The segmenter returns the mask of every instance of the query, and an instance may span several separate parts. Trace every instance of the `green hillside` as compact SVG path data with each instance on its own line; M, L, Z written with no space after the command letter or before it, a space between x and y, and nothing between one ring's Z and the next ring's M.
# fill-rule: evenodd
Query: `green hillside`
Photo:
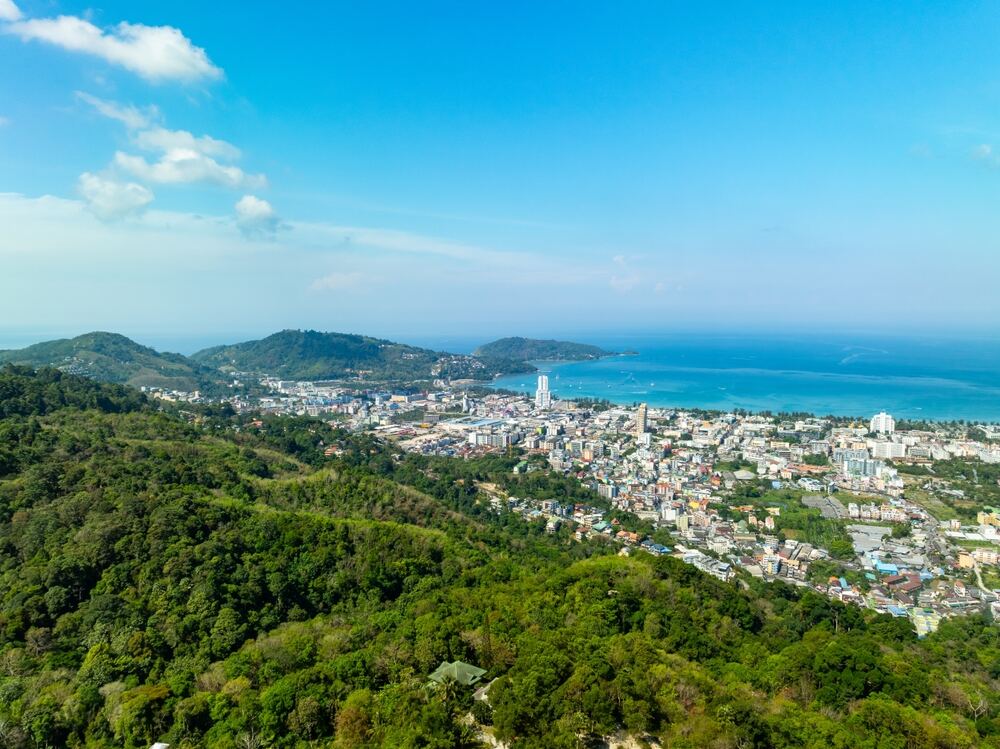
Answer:
M845 606L808 591L751 579L724 584L673 558L617 557L614 547L569 542L568 530L549 537L540 523L492 513L476 492L477 481L512 482L513 455L469 461L400 454L368 435L351 436L309 419L241 416L208 406L186 417L158 411L136 392L48 370L5 369L0 378L0 746L144 749L157 740L176 748L475 747L486 733L512 748L587 746L614 734L676 748L1000 748L1000 629L982 617L951 619L925 640L916 640L907 622ZM427 675L455 659L486 669L490 703L474 703L470 690L451 682L430 688ZM538 472L530 477L538 492L577 496L568 478Z
M361 335L295 330L284 330L260 340L210 348L196 353L192 358L202 364L226 371L264 373L287 379L310 380L337 379L355 377L377 380L415 380L445 377L487 380L498 374L531 371L530 365L497 357L476 357L448 354Z
M478 356L502 358L524 361L541 360L585 360L601 358L612 353L592 345L552 340L531 339L520 337L507 337L480 346L474 353Z
M0 364L13 363L37 368L49 366L106 382L126 384L136 387L149 386L186 391L205 390L218 384L218 373L203 367L179 354L157 352L153 349L139 344L122 335L104 332L93 332L70 339L63 339L39 343L22 349L0 351Z

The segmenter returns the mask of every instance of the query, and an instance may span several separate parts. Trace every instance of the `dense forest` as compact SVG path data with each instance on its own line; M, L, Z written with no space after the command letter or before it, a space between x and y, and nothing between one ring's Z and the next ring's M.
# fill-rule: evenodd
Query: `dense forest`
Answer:
M869 747L873 749L1000 747L1000 629L982 617L951 619L926 640L916 640L907 621L849 608L807 591L749 580L723 584L672 558L619 557L613 547L578 543L487 507L480 484L591 502L589 491L558 475L512 476L510 457L467 462L403 456L370 436L350 436L314 419L248 418L219 407L168 413L125 386L102 385L58 371L0 370L0 747L147 747L156 740L178 747L476 747L486 733L511 747L578 747L617 733L669 747ZM470 689L450 681L430 687L428 675L442 662L457 659L484 668L489 701L474 701Z

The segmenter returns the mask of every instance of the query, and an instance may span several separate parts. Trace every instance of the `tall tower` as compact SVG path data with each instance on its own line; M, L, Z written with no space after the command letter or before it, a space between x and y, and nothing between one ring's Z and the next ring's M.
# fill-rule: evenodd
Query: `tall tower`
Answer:
M644 434L647 430L648 413L647 404L641 403L638 408L636 419L636 438L638 439L640 435Z
M551 394L549 390L549 384L547 375L538 375L537 387L535 397L535 402L536 408L544 410L549 409L551 405Z

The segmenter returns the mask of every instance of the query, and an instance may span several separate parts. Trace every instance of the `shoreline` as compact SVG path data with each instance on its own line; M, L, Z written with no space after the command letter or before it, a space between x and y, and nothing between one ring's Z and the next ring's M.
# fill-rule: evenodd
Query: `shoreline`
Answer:
M575 360L532 360L528 362L537 368L535 372L497 377L483 386L493 390L512 392L531 397L536 377L542 374L549 375L553 395L558 400L578 402L607 402L616 406L629 407L641 402L655 408L720 414L738 412L760 415L808 416L846 421L868 419L872 413L884 410L894 413L902 421L941 424L964 422L983 424L1000 423L1000 406L997 413L969 414L969 404L961 404L954 414L944 413L949 409L938 407L939 400L947 398L947 392L927 398L928 408L908 402L903 397L878 399L875 393L857 393L844 397L845 401L870 400L871 404L844 404L843 408L817 409L807 402L811 399L825 397L835 401L839 396L825 394L822 381L817 383L816 393L790 393L781 406L759 403L761 396L741 394L738 388L720 388L732 402L722 403L699 397L682 389L655 389L655 382L650 383L651 387L628 393L606 379L587 380L587 374L571 373L564 380L577 379L582 392L572 392L571 387L559 386L559 371L571 366L592 365L618 358L624 362L642 354L616 353L597 359ZM904 380L930 388L939 382L961 390L974 386L960 381L945 381L933 376L908 378L895 375L876 376L780 369L770 370L754 370L754 376L778 379L793 376L821 381L839 378L870 383L888 389ZM667 375L721 372L736 379L744 375L745 369L713 370L694 367L667 367ZM642 373L656 377L661 372ZM796 400L802 400L802 406L793 405Z

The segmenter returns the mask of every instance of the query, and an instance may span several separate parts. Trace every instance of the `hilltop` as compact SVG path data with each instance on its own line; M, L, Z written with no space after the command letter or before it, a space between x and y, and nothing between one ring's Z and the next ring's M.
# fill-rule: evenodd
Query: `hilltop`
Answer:
M521 337L507 337L482 345L473 354L478 356L502 358L522 361L543 360L563 360L568 361L597 359L614 353L593 345L553 340L533 339Z
M158 352L119 334L106 332L92 332L69 339L62 339L39 343L22 349L0 351L0 364L15 364L33 367L53 367L69 373L86 376L99 381L129 385L133 387L155 387L185 391L204 390L218 384L218 374L179 354Z
M376 380L413 380L443 377L489 380L496 375L528 371L534 369L523 362L496 356L470 356L444 353L363 335L307 330L285 330L258 340L209 348L194 354L192 358L198 363L225 371L265 373L288 379L307 380L337 379L358 376Z

